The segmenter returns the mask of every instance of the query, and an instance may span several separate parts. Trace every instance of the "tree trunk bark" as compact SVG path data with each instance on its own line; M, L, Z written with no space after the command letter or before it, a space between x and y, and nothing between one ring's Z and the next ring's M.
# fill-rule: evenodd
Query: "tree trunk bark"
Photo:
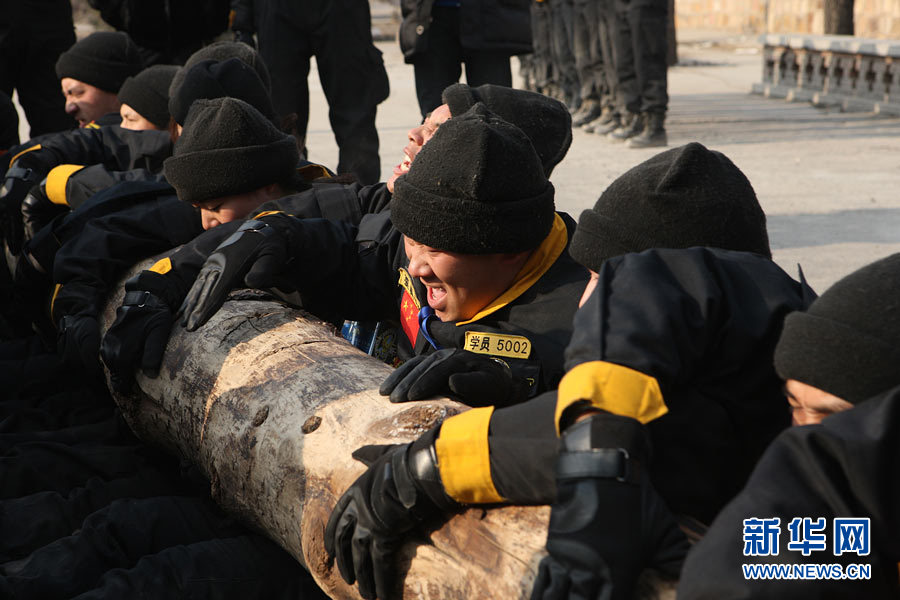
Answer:
M854 35L854 0L824 0L824 30L825 34L834 35Z
M276 302L232 299L202 328L192 334L175 325L158 378L139 377L137 394L115 398L128 422L141 439L164 447L196 464L210 480L212 496L220 505L274 540L310 570L321 587L333 598L359 598L355 588L345 584L326 556L323 541L324 526L337 499L366 467L350 458L351 452L362 445L408 442L448 416L466 409L449 399L394 405L376 391L391 368L350 346L330 327ZM511 507L489 510L473 509L457 516L431 536L431 543L410 543L404 546L399 563L404 577L403 598L527 598L543 550L549 513L548 507ZM108 305L104 321L108 327L122 298L122 290Z

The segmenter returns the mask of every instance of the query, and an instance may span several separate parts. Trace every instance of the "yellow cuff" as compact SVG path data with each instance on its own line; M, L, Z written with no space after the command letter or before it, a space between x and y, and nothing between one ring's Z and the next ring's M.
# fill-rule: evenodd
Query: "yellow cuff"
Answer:
M504 500L497 491L491 478L488 436L493 407L485 407L472 409L443 421L439 437L435 443L439 470L446 493L456 501L468 504L498 503Z
M64 164L53 168L48 175L45 186L45 191L48 198L53 204L68 206L66 190L68 179L75 173L84 168L84 165Z
M170 258L166 257L158 261L148 269L151 271L163 275L167 273L172 270L172 264Z
M634 418L644 424L669 412L656 379L638 371L613 363L602 361L591 361L577 366L566 373L559 385L555 421L557 431L559 435L559 422L565 409L577 402L588 401L593 406L615 414Z

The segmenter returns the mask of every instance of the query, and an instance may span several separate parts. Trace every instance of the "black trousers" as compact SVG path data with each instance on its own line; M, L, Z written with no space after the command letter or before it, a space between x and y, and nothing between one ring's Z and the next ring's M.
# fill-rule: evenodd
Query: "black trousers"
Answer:
M413 62L417 97L423 118L430 112L442 104L441 95L446 87L459 81L464 63L467 83L471 86L478 86L484 84L493 84L511 87L512 83L510 60L508 54L468 50L462 47L460 40L460 24L459 9L450 7L432 7L432 22L428 31L428 50L417 56Z
M605 84L604 88L607 92L603 99L603 107L618 110L621 105L621 93L616 66L617 56L615 51L617 30L616 11L616 0L599 0L597 12L598 20L598 34L599 50L602 57L603 69L602 74Z
M532 64L533 79L536 91L543 91L550 82L552 77L552 9L548 2L532 2L531 7L533 45Z
M276 10L262 8L257 14L259 51L271 73L273 107L280 116L297 113L296 136L305 143L309 116L309 102L308 77L311 57L315 56L321 84L329 106L329 119L339 150L338 173L352 173L364 184L377 183L380 178L379 140L375 122L377 105L388 96L389 86L380 51L372 44L371 21L368 2L364 0L319 0L315 2L303 2L301 8L286 15Z
M668 5L666 0L617 0L616 15L616 68L621 94L620 106L631 113L652 112L665 112L668 104L667 85L667 25Z
M576 0L574 4L573 35L572 47L580 85L580 95L583 100L591 100L599 102L603 96L607 95L603 56L601 52L600 33L599 0Z
M42 26L32 22L23 27L18 23L0 24L0 90L11 96L15 89L30 126L30 137L71 129L75 126L75 121L65 113L65 102L55 70L55 64L60 54L74 44L76 40L72 23L47 24Z
M572 41L574 34L574 9L573 0L548 0L552 5L552 31L551 35L556 84L561 87L568 99L578 93L579 85L578 73L572 47Z

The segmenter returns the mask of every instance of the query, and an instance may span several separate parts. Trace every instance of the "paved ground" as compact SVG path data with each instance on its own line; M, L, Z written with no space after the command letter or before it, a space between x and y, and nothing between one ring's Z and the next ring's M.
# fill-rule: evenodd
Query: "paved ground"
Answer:
M680 32L679 64L668 72L671 100L668 124L670 146L696 141L725 153L748 175L768 216L770 238L777 263L794 275L800 262L809 281L819 292L845 274L862 265L900 249L900 166L900 119L879 117L864 113L827 112L804 104L793 104L748 94L752 84L760 79L761 60L755 38L709 38L704 33ZM577 129L568 157L556 168L552 180L557 189L557 206L575 216L592 205L604 188L622 172L653 155L655 150L631 150ZM392 87L391 97L379 108L378 125L381 138L382 174L387 174L400 159L406 131L419 121L411 66L404 64L396 42L380 42ZM312 157L330 165L336 163L337 151L328 125L326 105L314 75L309 79L313 94L309 141Z
M752 84L760 80L761 60L756 38L715 36L707 32L679 31L679 65L669 70L670 110L667 126L671 146L697 141L727 154L749 177L768 216L770 237L776 261L793 275L801 263L809 281L820 292L844 274L875 259L900 250L900 197L895 186L900 182L900 119L816 109L806 104L792 104L748 94ZM622 172L653 155L656 150L632 150L576 129L569 155L556 169L552 178L557 190L557 207L576 216L593 203L606 186ZM378 116L383 176L400 160L408 129L419 122L412 67L404 63L395 41L377 42L384 56L392 88L391 97L381 105ZM311 115L308 143L312 159L335 166L338 152L327 120L327 106L315 73L310 75ZM385 28L391 7L373 11L375 25ZM22 135L28 128L23 120Z

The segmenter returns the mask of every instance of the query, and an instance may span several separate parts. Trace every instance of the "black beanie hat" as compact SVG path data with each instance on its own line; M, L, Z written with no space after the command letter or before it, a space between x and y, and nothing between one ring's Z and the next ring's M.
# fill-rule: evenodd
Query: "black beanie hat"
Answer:
M231 58L236 58L249 65L255 70L267 92L271 93L271 81L269 72L263 60L257 51L245 43L229 41L219 41L204 47L197 51L188 58L182 70L177 73L170 86L169 94L170 98L175 96L187 73L195 64L206 60L225 61Z
M894 254L864 267L839 280L811 304L807 311L790 313L787 317L774 356L776 372L782 379L795 379L855 404L900 384L900 270L900 254Z
M561 102L538 93L489 84L473 87L457 83L446 88L442 94L442 99L448 106L453 117L463 114L478 102L484 103L487 108L502 119L520 128L531 141L541 161L545 176L549 177L553 169L565 156L571 144L572 138L572 121L571 114Z
M178 124L183 125L191 105L196 99L210 99L224 97L238 98L250 104L270 120L274 119L274 112L269 94L253 68L237 58L231 58L221 62L211 59L202 61L190 67L174 95L169 98L168 108L169 112Z
M127 79L118 92L119 101L131 107L143 117L160 129L165 129L168 125L170 117L168 109L168 92L169 86L174 76L180 67L172 65L154 65L142 71L137 75Z
M225 98L196 100L191 107L182 135L175 144L173 155L164 162L164 174L181 200L195 204L225 196L249 192L273 183L282 183L290 179L297 166L299 155L294 138L281 132L251 105L239 99Z
M554 219L554 188L542 173L539 160L529 140L521 130L496 116L479 103L471 110L444 123L418 154L409 171L397 179L390 207L392 222L400 232L417 242L442 250L470 254L510 253L535 249L549 233Z
M591 270L598 271L605 260L613 256L655 248L682 248L701 246L756 253L771 258L765 216L748 179L726 156L695 142L659 154L631 169L614 181L602 194L593 208L583 211L569 249L571 256Z
M140 72L144 66L138 48L125 32L96 32L77 42L60 55L56 63L56 73L59 79L68 77L112 93L117 93L127 78Z

